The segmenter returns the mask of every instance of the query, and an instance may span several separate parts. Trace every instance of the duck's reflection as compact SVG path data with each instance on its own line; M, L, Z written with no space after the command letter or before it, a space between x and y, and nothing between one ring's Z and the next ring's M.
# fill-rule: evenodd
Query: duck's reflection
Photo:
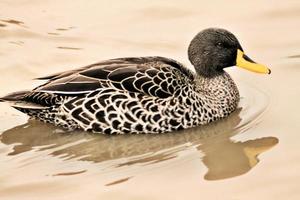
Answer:
M203 158L203 163L207 166L208 170L204 177L207 180L216 180L229 178L244 174L251 170L259 161L258 156L262 153L276 145L278 143L278 139L274 137L263 137L265 138L260 138L243 142L234 142L227 138L219 139L219 142L208 140L202 145L198 147L199 150L205 152L205 156Z
M99 163L100 162L119 159L118 166L130 165L138 163L145 163L149 164L163 161L177 157L177 152L189 148L193 148L199 151L202 156L202 160L208 171L204 177L207 180L213 180L229 178L246 173L258 163L258 155L269 149L278 143L278 139L274 137L267 137L250 140L243 142L236 142L230 139L230 138L238 133L237 127L241 120L239 116L240 109L229 117L216 123L209 125L174 133L159 135L130 135L110 136L90 134L85 132L63 133L53 126L36 121L28 121L28 123L13 128L2 133L0 137L2 143L9 145L13 144L13 151L7 155L14 155L29 151L33 149L42 151L45 150L50 150L52 156L58 156L67 155L68 158L75 158L81 160Z

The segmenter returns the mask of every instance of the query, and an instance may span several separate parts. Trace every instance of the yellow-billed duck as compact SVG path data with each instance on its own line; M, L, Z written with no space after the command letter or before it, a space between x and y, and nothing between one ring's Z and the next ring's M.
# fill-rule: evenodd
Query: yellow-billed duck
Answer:
M48 82L32 90L17 92L4 96L0 100L10 102L11 106L35 119L54 124L68 130L81 129L106 134L143 133L161 133L184 129L205 124L226 117L236 109L240 98L238 90L233 80L223 69L232 66L236 66L260 73L270 74L270 70L266 67L256 63L246 56L237 38L227 30L216 28L209 28L198 33L192 40L188 49L188 57L195 69L196 74L175 60L163 57L130 57L107 60L80 68L40 78Z

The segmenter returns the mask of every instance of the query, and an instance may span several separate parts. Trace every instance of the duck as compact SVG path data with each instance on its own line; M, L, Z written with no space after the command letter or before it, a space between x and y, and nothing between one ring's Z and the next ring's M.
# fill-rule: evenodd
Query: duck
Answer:
M227 30L220 28L208 28L199 32L191 41L188 47L188 57L194 69L193 71L174 59L158 56L117 58L103 61L83 67L38 78L40 80L45 80L45 83L31 90L14 92L0 98L0 102L7 102L14 108L28 115L30 118L53 124L67 131L81 130L104 134L127 134L160 133L171 132L203 125L219 120L228 116L237 109L240 98L238 89L232 78L224 69L230 67L237 67L261 74L270 74L271 70L264 65L256 63L245 54L236 36Z

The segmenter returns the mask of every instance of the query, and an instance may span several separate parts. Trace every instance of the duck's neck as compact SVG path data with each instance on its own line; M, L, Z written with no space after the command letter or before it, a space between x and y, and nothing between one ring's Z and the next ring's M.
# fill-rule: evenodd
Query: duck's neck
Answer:
M238 89L236 85L232 79L229 74L224 71L220 72L222 73L212 76L208 77L197 74L195 80L195 84L197 93L198 93L200 98L205 97L215 103L221 105L227 105L231 107L236 107L238 103L240 98Z

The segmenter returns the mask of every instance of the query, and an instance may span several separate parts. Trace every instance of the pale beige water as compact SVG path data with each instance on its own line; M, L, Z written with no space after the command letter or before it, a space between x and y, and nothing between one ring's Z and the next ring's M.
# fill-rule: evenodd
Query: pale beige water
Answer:
M300 199L300 162L299 137L300 63L300 1L185 1L128 1L67 0L63 1L11 0L0 0L0 75L0 96L16 90L32 88L40 83L30 79L51 73L85 65L108 58L131 56L156 55L171 57L189 65L186 54L187 44L198 31L208 27L223 27L235 33L241 42L247 54L256 60L270 66L273 73L269 76L259 75L233 68L229 70L239 87L242 97L239 109L227 119L207 126L170 134L154 136L148 135L111 137L80 132L65 134L53 126L33 121L27 122L27 117L11 108L6 104L0 103L0 199L10 200L23 199L202 199Z

